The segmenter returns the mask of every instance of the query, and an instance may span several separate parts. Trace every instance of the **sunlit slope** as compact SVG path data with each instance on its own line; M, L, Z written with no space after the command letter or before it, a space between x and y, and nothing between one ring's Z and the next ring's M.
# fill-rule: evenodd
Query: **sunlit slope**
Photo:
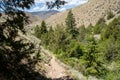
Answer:
M109 11L111 11L114 13L112 14L117 14L120 10L120 0L89 0L88 2L84 4L72 9L72 11L74 14L76 21L77 27L81 26L82 25L88 26L91 22L93 25L95 25L98 20L102 17L106 17L107 16ZM67 15L68 11L64 11L64 12L59 13L52 16L45 21L50 25L55 26L57 24L65 24L65 19Z

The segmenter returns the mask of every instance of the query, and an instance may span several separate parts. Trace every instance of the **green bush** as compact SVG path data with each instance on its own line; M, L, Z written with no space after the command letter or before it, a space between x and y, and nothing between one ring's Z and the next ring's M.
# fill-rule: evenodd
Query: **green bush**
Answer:
M98 74L97 73L97 71L94 67L90 67L86 69L87 74L94 75Z
M100 18L97 23L93 28L94 32L94 34L98 34L102 33L103 29L107 26L106 25L104 18Z
M116 70L114 71L110 71L108 72L106 78L105 76L105 80L120 80L120 70Z
M109 11L107 17L108 20L114 17L115 16L112 11Z

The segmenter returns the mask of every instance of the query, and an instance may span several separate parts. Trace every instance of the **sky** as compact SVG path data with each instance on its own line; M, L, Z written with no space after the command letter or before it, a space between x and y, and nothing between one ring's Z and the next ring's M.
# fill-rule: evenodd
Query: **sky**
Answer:
M67 2L68 3L60 7L60 9L53 8L55 9L52 10L64 11L68 9L73 8L82 4L86 3L88 0L63 0ZM31 12L46 11L48 11L46 4L45 6L46 1L54 1L52 0L35 0L35 5L32 6L30 10L26 10L26 11Z

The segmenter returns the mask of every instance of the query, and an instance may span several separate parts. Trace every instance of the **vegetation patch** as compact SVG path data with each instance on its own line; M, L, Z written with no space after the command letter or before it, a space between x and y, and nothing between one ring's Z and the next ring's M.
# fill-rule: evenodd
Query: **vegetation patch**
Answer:
M41 39L42 45L56 54L59 59L66 64L70 65L72 67L77 70L81 72L86 76L93 75L91 76L95 76L98 78L102 78L106 80L112 80L109 75L115 76L114 75L116 74L115 79L115 80L119 79L120 72L114 74L113 73L118 67L113 70L111 70L107 67L110 63L114 62L116 63L120 62L120 50L119 52L120 44L120 18L117 18L107 25L106 23L105 25L105 21L102 17L95 26L89 25L88 29L83 26L78 29L75 24L76 21L72 12L73 11L69 11L66 20L66 25L57 25L57 27L54 31L52 28L48 30L45 26L47 26L48 25L44 25L44 28L46 28L46 29L41 29L43 26L43 24L37 29L35 29L35 35L39 38ZM94 35L97 34L101 35L101 37L100 39L96 39L95 40ZM116 65L119 66L120 68L120 65ZM44 33L39 33L42 32Z

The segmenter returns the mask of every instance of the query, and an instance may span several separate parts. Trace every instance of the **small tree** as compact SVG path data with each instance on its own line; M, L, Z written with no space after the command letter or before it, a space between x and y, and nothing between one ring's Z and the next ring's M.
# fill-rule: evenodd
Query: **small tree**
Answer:
M47 32L47 29L45 21L42 21L40 29L40 33L43 34Z
M41 36L46 36L43 34L47 33L47 29L45 21L42 21L41 24L40 28L39 26L36 26L35 29L35 36L39 38L43 37Z
M96 75L98 77L105 75L106 71L106 70L102 64L103 63L99 60L98 59L99 52L97 48L98 48L97 45L96 40L92 37L91 36L88 40L88 42L85 49L86 49L84 56L85 61L87 61L85 63L86 67L85 65L86 69L86 73L84 74L89 75L89 74L92 75Z
M114 15L112 11L109 11L107 17L108 20L114 17Z
M94 27L94 34L99 34L103 31L106 26L105 19L104 18L100 18Z

